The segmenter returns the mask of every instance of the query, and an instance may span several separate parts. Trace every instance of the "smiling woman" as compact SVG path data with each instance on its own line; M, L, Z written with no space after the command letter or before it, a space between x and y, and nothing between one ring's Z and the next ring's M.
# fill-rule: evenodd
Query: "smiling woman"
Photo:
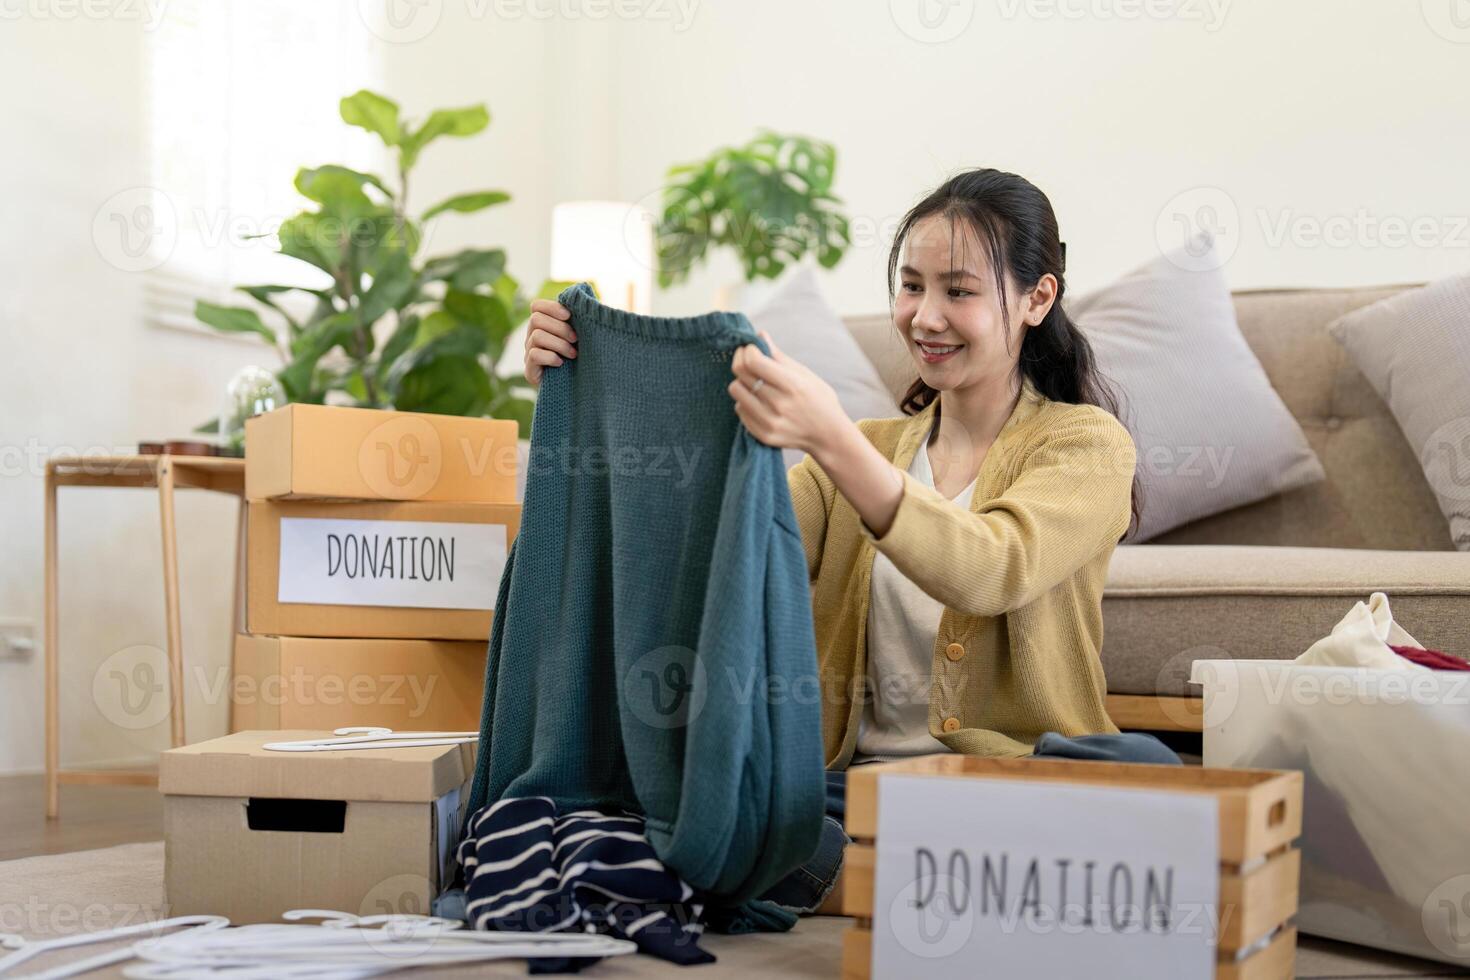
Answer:
M1095 367L1089 345L1058 304L1064 292L1063 252L1050 202L1034 185L1012 174L982 169L958 175L921 201L901 223L888 268L894 322L919 374L903 404L908 418L851 421L830 385L763 336L769 354L748 343L733 356L728 391L740 422L759 441L807 454L786 475L807 564L822 691L823 745L828 776L828 812L820 845L809 863L772 888L769 899L805 912L815 910L836 890L845 839L840 821L846 768L885 757L939 751L998 756L1103 754L1110 759L1178 763L1177 757L1150 735L1120 735L1104 708L1101 599L1108 563L1133 516L1135 448ZM597 353L578 350L578 315L559 302L533 306L525 373L533 383Z

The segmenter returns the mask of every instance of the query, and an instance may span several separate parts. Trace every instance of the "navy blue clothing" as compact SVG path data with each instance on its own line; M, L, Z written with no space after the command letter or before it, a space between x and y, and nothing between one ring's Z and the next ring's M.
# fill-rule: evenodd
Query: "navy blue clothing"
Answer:
M641 952L684 965L716 960L697 943L703 931L702 908L692 889L658 859L645 835L643 818L630 814L607 814L586 810L561 813L549 798L515 798L502 800L476 813L469 821L469 833L457 849L465 881L465 918L474 929L519 932L594 931L635 942ZM532 961L532 972L577 971L597 958L542 958Z

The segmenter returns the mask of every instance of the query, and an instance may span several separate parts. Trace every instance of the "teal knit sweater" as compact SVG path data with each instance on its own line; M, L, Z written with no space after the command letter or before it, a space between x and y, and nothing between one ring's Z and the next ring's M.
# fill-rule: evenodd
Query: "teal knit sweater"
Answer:
M586 284L562 292L578 337L578 357L544 373L535 410L523 517L500 583L490 640L479 756L468 812L505 797L547 796L562 806L625 810L646 815L648 839L661 859L694 888L736 903L758 895L814 853L825 809L820 702L806 563L779 450L758 443L739 421L727 392L733 351L758 339L744 316L724 312L693 318L654 318L602 307Z

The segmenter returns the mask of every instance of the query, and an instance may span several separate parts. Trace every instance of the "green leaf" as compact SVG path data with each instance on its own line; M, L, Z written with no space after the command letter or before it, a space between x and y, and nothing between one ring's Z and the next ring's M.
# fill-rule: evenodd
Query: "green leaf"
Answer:
M312 212L303 212L283 222L277 233L282 253L307 262L325 271L334 277L343 259L343 247L348 230L341 222L323 219L322 215Z
M395 250L387 258L374 277L371 285L363 295L359 307L361 326L369 327L390 310L399 309L411 297L416 285L413 270L406 252Z
M494 284L503 274L506 262L506 253L501 249L476 250L468 249L455 254L429 260L424 267L423 277L425 281L445 281L453 290L471 291L482 285Z
M349 181L361 189L365 185L373 186L391 200L395 196L380 178L375 175L334 164L328 164L313 168L303 168L297 172L296 183L297 189L313 200L322 200L305 191L301 185L304 174L308 183L320 178L334 180Z
M452 327L415 347L396 360L387 373L385 384L391 392L396 392L403 379L412 372L442 357L461 357L478 358L485 353L488 339L483 329L471 324L455 323ZM431 317L426 319L420 330L420 341L430 329Z
M344 122L378 134L387 146L397 145L401 138L398 104L385 97L364 89L341 100L339 104L340 115Z
M285 292L298 291L310 294L320 298L328 296L330 291L292 285L265 284L261 285L243 285L234 287L238 291L243 292L260 302L269 305L274 305L271 297Z
M489 123L489 114L484 104L458 109L436 110L417 131L404 135L400 142L401 153L400 162L402 169L407 170L413 166L418 155L427 144L440 136L448 135L461 137L473 135L485 129Z
M245 293L261 303L277 311L287 323L290 336L294 337L301 327L298 317L276 301L274 297L284 292L299 291L318 297L318 305L325 299L329 300L330 296L328 291L295 286L267 284L235 286L236 290Z
M196 301L194 313L197 319L221 332L236 333L256 333L274 346L278 339L275 331L264 323L256 312L247 308L223 306L200 300Z
M439 203L425 211L420 220L426 222L436 215L450 210L461 213L470 213L511 200L509 193L501 191L481 191L457 195Z
M443 302L444 309L462 321L482 327L490 339L500 345L514 328L504 305L497 296L451 290L446 295Z
M402 411L415 411L451 415L481 415L491 396L490 381L478 359L473 356L442 356L414 368L401 379L396 389L395 408Z
M383 179L374 174L349 168L334 164L327 164L316 168L320 172L340 174L357 180L360 184L373 186L389 199L394 199L395 195Z
M303 400L312 389L312 382L319 359L334 347L347 345L357 338L357 318L354 312L339 312L302 332L293 345L293 359L278 375L291 401Z
M380 380L386 376L395 361L414 345L420 328L420 319L416 314L400 312L398 325L382 348L375 373Z
M530 306L520 294L519 281L507 273L500 276L492 285L492 292L508 309L512 310L512 320L517 323L529 316L529 311L524 314L520 313L521 308Z
M412 347L416 349L422 347L439 338L457 329L465 327L458 318L451 314L442 310L437 310L423 319Z
M365 378L360 370L352 370L339 380L342 390L357 401L361 405L367 403L369 399Z
M216 417L195 427L192 432L202 434L218 434L220 418Z
M543 282L537 295L538 299L550 299L554 300L566 289L577 284L573 281L568 281L552 280L548 279Z

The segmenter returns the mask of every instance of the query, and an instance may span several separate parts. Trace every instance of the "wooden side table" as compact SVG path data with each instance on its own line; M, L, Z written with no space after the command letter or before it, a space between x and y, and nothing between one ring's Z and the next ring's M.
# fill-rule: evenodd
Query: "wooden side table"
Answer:
M156 770L60 770L58 567L57 504L59 486L157 488L159 501L162 544L168 668L169 713L172 746L185 744L183 666L174 503L175 487L206 489L240 497L234 569L231 626L231 643L240 618L240 563L242 558L245 522L244 491L244 460L235 458L156 455L152 456L61 457L47 461L45 474L45 620L44 624L46 744L45 753L46 816L53 819L59 816L59 787L60 783L157 785Z

